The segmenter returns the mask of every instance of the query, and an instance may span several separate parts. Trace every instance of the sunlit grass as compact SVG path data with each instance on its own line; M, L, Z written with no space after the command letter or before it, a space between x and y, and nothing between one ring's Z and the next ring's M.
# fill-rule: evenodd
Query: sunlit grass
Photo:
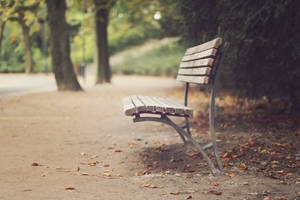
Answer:
M130 57L127 58L122 62L112 66L113 73L122 74L150 75L174 75L177 73L179 64L182 57L184 53L185 48L177 42L175 42L153 49L141 54L140 56Z

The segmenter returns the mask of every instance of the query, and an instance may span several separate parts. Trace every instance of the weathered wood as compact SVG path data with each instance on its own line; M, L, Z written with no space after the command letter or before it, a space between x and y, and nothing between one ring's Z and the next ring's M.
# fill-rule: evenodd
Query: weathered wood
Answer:
M166 109L164 104L157 99L157 97L150 96L152 97L150 97L155 103L156 101L155 108L156 112L165 113L166 113Z
M128 97L126 97L122 99L123 104L123 108L125 115L130 116L131 116L136 112L136 108L134 104L133 104L130 96Z
M155 112L155 102L148 96L138 96L139 99L144 103L146 107L146 111L149 112Z
M210 58L206 58L206 59L197 60L185 62L181 62L180 67L180 68L195 67L208 66L212 66L214 62L214 59Z
M169 99L160 98L158 99L166 104L166 110L172 114L182 115L186 115L191 116L193 115L193 109L190 108L180 104L176 102Z
M209 49L195 54L189 55L187 55L182 58L182 62L190 61L193 60L206 58L211 57L215 57L216 55L217 50L213 48L211 49Z
M138 95L134 95L132 96L131 97L132 101L136 108L136 113L137 113L141 112L146 111L146 107L144 103L143 105L143 101L142 103L137 96Z
M210 73L212 69L211 67L204 67L202 68L183 68L179 69L178 74L181 75L210 75Z
M188 82L192 83L201 84L208 84L209 82L209 77L207 76L190 76L178 75L177 78L178 81Z
M192 47L188 49L187 50L185 54L186 55L188 55L200 52L213 48L219 48L222 44L222 38L217 38L215 39L200 45Z
M123 98L124 111L126 115L130 116L135 114L144 113L160 113L170 115L176 115L191 116L193 115L193 111L191 108L187 107L169 99L162 98L150 96L135 95L129 97Z

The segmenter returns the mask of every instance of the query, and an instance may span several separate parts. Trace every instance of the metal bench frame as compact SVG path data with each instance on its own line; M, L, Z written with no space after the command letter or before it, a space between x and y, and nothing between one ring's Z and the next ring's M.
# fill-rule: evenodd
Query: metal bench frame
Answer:
M215 157L218 167L221 172L224 172L223 166L219 156L219 152L216 141L215 124L215 102L216 90L220 72L219 68L223 60L224 53L229 46L230 45L226 42L223 46L219 48L216 57L217 63L214 65L210 80L210 89L211 87L209 110L209 123L211 138L212 142L202 147L191 135L190 130L189 116L181 115L173 115L171 116L185 117L185 124L181 126L172 121L166 114L158 113L150 113L153 114L159 114L161 117L143 117L140 115L145 113L149 114L149 112L143 112L135 113L134 116L133 122L138 122L151 121L164 123L169 125L175 129L180 136L184 143L187 144L186 139L188 139L200 152L207 162L213 174L216 175L218 171L217 170L211 159L210 159L205 151L211 147L213 147ZM188 106L188 96L190 84L188 81L185 85L184 106Z

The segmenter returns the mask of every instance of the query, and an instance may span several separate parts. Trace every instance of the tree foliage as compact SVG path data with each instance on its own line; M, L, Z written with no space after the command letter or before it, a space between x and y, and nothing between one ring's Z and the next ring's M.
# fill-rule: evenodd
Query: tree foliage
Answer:
M197 1L187 0L178 0L178 6L184 18L185 24L185 35L192 43L203 42L217 36L221 36L231 44L230 50L227 55L224 79L228 86L238 91L240 95L251 98L267 97L271 102L282 102L285 111L291 111L300 106L300 70L299 66L300 60L300 2L296 0L272 0L258 1L247 0L243 1L225 0L216 1L204 0Z

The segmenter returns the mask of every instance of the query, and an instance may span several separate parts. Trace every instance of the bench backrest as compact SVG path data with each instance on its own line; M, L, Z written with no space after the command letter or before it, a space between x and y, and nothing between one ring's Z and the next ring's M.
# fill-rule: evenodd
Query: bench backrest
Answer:
M187 49L181 61L178 73L177 80L186 82L191 83L204 84L208 84L211 80L212 76L211 76L215 62L218 51L218 49L222 44L222 38L217 38L215 39L197 46L192 47Z

